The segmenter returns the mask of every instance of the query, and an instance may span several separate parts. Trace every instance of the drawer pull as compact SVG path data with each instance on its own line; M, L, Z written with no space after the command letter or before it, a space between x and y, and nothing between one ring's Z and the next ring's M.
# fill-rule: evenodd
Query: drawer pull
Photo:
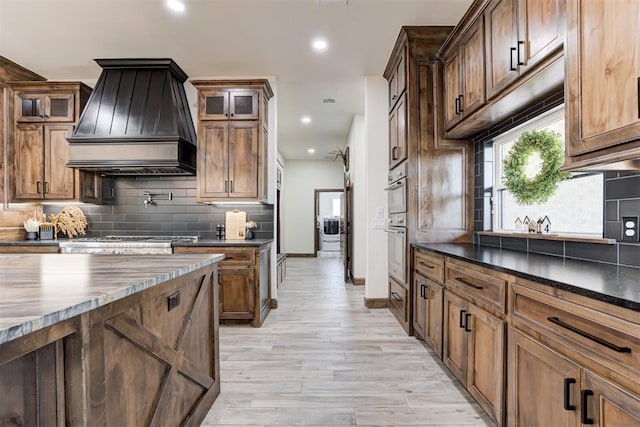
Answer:
M576 383L576 379L572 378L564 378L564 409L568 411L575 411L576 409L575 405L571 405L570 400L570 389L571 385Z
M420 294L421 298L425 299L425 286L426 285L422 284L420 286Z
M418 264L425 267L430 269L434 269L436 267L427 264L423 262L419 262Z
M464 329L465 327L464 320L464 316L466 312L466 310L460 310L460 316L459 327Z
M401 302L402 300L402 299L397 293L392 291L391 294L391 295L395 301Z
M581 390L581 423L587 425L594 424L594 420L588 417L588 400L589 396L593 396L593 391L589 390Z
M631 348L627 347L621 347L607 341L603 339L581 330L573 326L562 321L557 317L547 317L547 320L562 327L593 341L606 347L619 353L631 353Z
M478 290L482 290L483 288L482 286L476 285L465 280L461 277L455 277L455 280L466 285Z
M469 321L471 317L471 313L466 313L465 316L464 329L466 332L470 332L472 331L469 327Z

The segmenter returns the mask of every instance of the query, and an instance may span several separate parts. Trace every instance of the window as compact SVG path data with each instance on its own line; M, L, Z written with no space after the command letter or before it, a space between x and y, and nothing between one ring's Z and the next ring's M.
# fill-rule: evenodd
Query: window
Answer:
M333 199L332 204L332 215L335 217L340 217L341 215L341 199L337 198L338 199Z
M517 231L515 223L517 218L523 219L527 216L532 219L536 220L541 217L548 216L551 223L551 234L561 233L566 234L576 233L602 236L603 224L603 190L604 180L601 173L589 174L572 173L572 178L561 182L556 193L545 204L524 206L517 204L513 196L505 187L502 178L502 162L522 132L536 129L541 130L551 130L559 133L564 145L564 132L565 126L563 106L552 110L530 121L499 136L494 139L494 169L495 173L493 199L493 231Z

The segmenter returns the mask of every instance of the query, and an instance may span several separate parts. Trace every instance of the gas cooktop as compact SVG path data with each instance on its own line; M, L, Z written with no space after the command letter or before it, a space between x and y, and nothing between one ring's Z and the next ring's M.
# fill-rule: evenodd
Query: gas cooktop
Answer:
M120 242L124 243L143 242L154 243L152 242L165 243L176 243L197 242L199 238L198 236L128 236L122 236L112 235L114 236L92 237L77 238L67 243L78 242L115 243Z

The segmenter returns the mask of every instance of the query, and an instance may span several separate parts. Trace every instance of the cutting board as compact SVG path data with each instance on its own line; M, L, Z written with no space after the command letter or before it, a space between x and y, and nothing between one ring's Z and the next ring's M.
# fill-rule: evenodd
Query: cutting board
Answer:
M226 230L226 240L244 240L246 231L246 211L230 211L226 213L226 222L225 226Z

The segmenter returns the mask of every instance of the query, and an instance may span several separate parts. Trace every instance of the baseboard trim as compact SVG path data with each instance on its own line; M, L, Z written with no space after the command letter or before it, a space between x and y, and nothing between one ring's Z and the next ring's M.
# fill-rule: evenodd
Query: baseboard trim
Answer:
M355 277L352 279L353 285L361 286L364 286L365 284L365 278L355 278Z
M273 309L277 309L278 307L278 300L272 298L270 302L270 308Z
M372 309L381 308L388 308L388 298L368 298L364 297L364 303L366 308L374 308Z
M314 258L315 256L315 254L311 253L310 254L306 253L286 253L287 257L296 258Z

